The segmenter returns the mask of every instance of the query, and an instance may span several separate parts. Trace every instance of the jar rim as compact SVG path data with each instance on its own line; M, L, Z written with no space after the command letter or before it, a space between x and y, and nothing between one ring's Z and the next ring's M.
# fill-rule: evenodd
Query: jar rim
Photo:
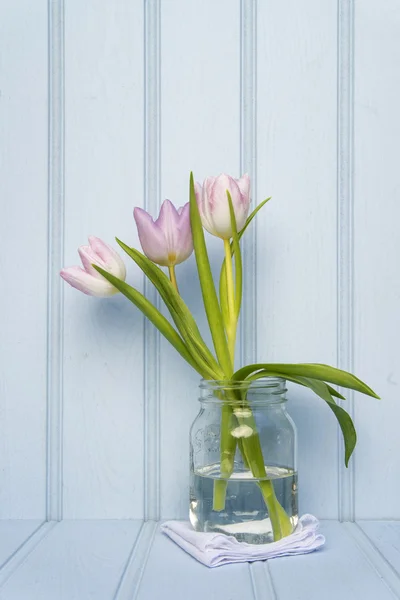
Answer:
M199 385L200 389L205 390L209 389L214 390L223 389L221 390L240 389L246 387L253 389L251 390L258 389L279 390L279 393L286 391L286 378L273 376L269 377L267 376L249 382L248 380L211 380L201 379Z
M231 392L244 390L251 392L251 398L246 398L246 403L259 405L266 404L278 404L286 402L285 394L287 390L286 385L286 379L279 377L264 377L250 382L247 380L238 381L228 380L208 380L202 379L200 382L201 395L199 399L201 403L222 403L234 406L243 402L241 398L218 397L217 392Z

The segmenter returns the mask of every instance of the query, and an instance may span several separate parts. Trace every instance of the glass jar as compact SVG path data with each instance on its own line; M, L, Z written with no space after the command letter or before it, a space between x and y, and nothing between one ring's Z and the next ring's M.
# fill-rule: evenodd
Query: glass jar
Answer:
M190 455L191 475L190 498L190 522L196 531L215 531L233 536L240 541L255 544L269 543L291 534L298 523L296 452L296 428L286 410L285 379L269 377L250 382L202 381L200 385L200 410L191 428L190 435Z

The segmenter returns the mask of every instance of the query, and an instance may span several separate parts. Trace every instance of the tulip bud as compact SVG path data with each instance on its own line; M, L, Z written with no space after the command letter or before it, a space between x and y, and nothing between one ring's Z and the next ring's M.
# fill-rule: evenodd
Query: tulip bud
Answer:
M235 215L238 233L244 226L248 215L250 202L250 180L247 174L243 175L240 179L235 179L226 174L222 174L217 177L209 177L205 180L202 189L199 184L196 184L195 189L200 215L204 228L213 235L225 239L230 239L233 235L232 231L228 198L226 197L229 190Z
M119 292L118 290L101 275L92 265L95 264L122 280L126 279L126 269L124 263L116 251L97 237L89 236L89 246L81 246L78 250L84 268L77 266L62 269L60 274L63 279L73 287L88 295L100 297L107 297Z
M172 267L186 260L191 254L193 250L193 241L190 223L189 202L177 210L170 200L165 200L161 207L158 219L154 221L149 213L142 209L137 207L134 210L134 216L136 223L139 237L143 251L150 260L162 266Z

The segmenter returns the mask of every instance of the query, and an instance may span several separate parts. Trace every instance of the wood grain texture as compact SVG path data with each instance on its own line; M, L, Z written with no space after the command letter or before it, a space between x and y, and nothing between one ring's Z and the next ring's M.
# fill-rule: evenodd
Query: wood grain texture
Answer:
M87 600L91 599L102 600L112 600L124 570L125 565L141 525L140 521L99 521L64 521L56 525L8 580L0 591L1 600L21 600L25 598L32 600Z
M381 402L361 397L356 399L355 414L359 432L359 444L356 456L356 472L355 505L357 518L378 518L393 519L400 518L398 440L400 365L398 334L400 330L400 272L399 268L400 240L397 215L399 207L400 175L397 154L400 125L398 110L400 99L400 46L399 42L400 6L395 0L387 0L381 7L371 0L356 3L355 14L355 230L354 238L355 270L355 372L372 386L382 398Z
M161 4L161 97L162 101L161 146L162 171L161 186L162 199L169 198L180 207L189 200L189 173L193 169L196 180L201 181L209 175L225 172L238 175L240 166L240 6L238 1L224 0L212 4L198 0L188 3L183 0L172 0ZM199 376L183 363L182 359L162 339L161 352L161 513L163 518L187 516L188 506L189 462L188 434L190 425L199 409L197 401ZM195 274L195 262L193 257L177 269L178 282L182 295L193 311L201 329L205 331L206 325L200 290ZM207 236L210 257L216 274L223 257L223 248L220 240ZM206 340L211 344L210 336L205 332Z
M47 1L41 0L33 3L28 0L0 3L0 70L1 74L0 163L1 198L0 239L0 279L2 292L0 298L0 424L0 518L21 519L41 519L45 518L46 488L46 340L47 299L46 294L47 272L47 148L48 140L47 117Z
M143 6L129 1L113 3L91 1L83 3L74 0L67 3L65 19L66 155L65 264L70 265L79 263L75 248L86 243L88 234L95 234L112 245L115 234L131 245L139 245L132 215L133 206L143 204ZM143 513L143 320L140 313L121 295L105 300L88 298L69 287L65 289L64 404L64 517L115 518L141 517ZM128 281L142 290L142 278L138 271L128 264Z
M258 6L257 96L258 100L257 202L272 194L272 199L258 215L257 257L258 261L257 296L258 329L257 360L265 362L321 362L336 364L336 278L337 274L336 239L336 142L337 7L335 3L310 0L300 3L292 0L284 3L260 2ZM313 513L321 517L336 518L338 513L337 488L338 473L337 424L325 405L309 392L290 386L288 408L299 429L299 487L301 511Z
M7 519L9 520L0 520L0 570L6 562L21 546L32 533L39 528L41 524L41 520L31 520L27 519L15 520Z

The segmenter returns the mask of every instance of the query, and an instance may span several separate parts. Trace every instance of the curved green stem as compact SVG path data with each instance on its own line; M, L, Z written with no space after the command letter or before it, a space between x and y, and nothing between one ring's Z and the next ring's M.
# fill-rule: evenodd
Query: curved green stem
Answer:
M175 270L175 266L168 266L169 276L170 276L170 280L177 292L179 293L179 291L176 278Z

